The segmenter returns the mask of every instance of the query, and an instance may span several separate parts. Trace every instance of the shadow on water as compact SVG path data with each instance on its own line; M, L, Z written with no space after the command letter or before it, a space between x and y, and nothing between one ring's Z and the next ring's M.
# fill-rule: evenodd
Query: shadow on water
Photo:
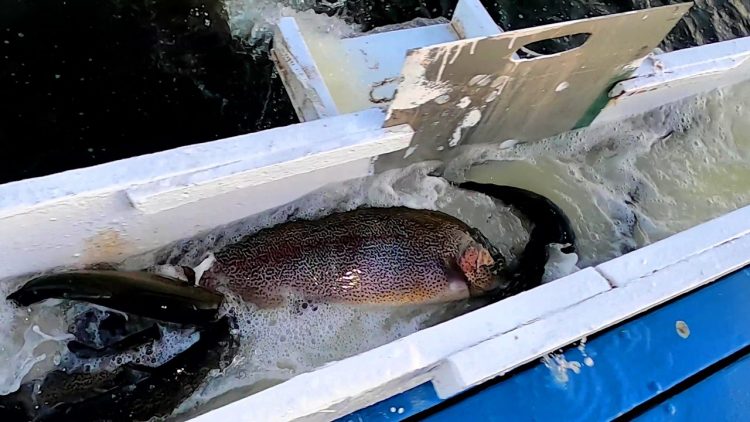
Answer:
M0 183L33 177L293 123L298 120L267 54L253 54L255 48L232 36L220 0L0 0L0 142L3 148ZM662 5L674 0L549 1L483 0L501 27L512 29ZM697 6L675 28L661 47L666 51L750 34L747 0L696 0ZM315 10L361 24L365 30L378 26L403 22L416 18L450 17L457 0L351 0L333 8L321 0Z

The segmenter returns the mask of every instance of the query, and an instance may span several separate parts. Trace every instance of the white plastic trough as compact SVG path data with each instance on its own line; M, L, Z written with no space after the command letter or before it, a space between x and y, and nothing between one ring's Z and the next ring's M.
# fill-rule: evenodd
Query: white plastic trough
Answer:
M157 153L0 186L0 279L54 267L119 260L293 200L324 185L371 174L375 157L408 150L415 132L407 125L383 128L387 113L378 106L341 114L292 20L282 20L277 35L277 63L304 123ZM745 207L609 262L579 272L364 353L323 367L195 418L200 421L256 421L331 420L431 380L440 397L448 397L702 285L750 262L750 207ZM683 97L750 78L750 37L653 56L642 61L632 77L615 85L609 100L592 124L621 119ZM420 28L388 34L389 47L439 43L449 30L464 37L491 36L501 32L476 2L460 0L451 28ZM379 68L383 69L400 69L399 63Z

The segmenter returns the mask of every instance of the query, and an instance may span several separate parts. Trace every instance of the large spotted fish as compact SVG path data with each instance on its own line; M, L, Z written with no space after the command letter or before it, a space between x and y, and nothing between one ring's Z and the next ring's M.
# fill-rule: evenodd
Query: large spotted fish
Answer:
M497 287L497 279L492 270L498 263L492 255L490 243L480 233L457 219L440 212L399 207L362 209L334 214L315 221L293 221L258 232L216 252L211 267L200 277L200 284L211 289L222 284L246 300L262 306L278 305L287 294L294 294L312 301L394 305L451 301L485 293Z
M315 221L292 221L258 232L220 250L208 259L209 269L200 275L199 283L212 290L222 285L238 294L245 300L261 306L277 306L288 293L314 301L390 305L444 302L491 294L506 296L532 287L540 283L548 257L547 246L552 243L567 245L563 252L573 252L573 234L568 221L559 208L546 198L518 188L467 182L460 187L493 196L516 208L533 222L530 240L518 261L506 267L506 261L480 231L443 212L402 208L368 208L334 214Z

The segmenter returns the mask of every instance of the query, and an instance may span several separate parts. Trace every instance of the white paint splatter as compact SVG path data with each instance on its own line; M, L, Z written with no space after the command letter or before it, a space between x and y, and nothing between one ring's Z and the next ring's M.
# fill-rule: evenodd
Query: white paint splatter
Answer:
M449 64L454 64L454 63L457 59L465 44L460 44L452 49L452 50L454 53L453 57L450 59Z
M418 50L408 56L405 64L404 79L399 88L398 93L394 99L388 114L395 110L403 110L415 108L434 100L441 96L449 94L452 89L451 85L447 82L443 82L428 80L426 76L426 67L437 59L432 58L428 58L428 51Z
M556 92L560 92L568 88L569 87L569 83L566 81L564 81L557 85L557 86L555 89Z
M414 146L407 148L407 149L403 157L404 159L407 158L414 153L418 146Z
M476 47L479 40L477 39L472 42L470 46L470 55L473 55L475 52Z
M434 100L434 102L441 105L446 103L450 100L450 96L448 95L441 95Z
M505 75L501 75L494 79L490 85L490 86L494 88L498 88L502 89L508 82L510 78L509 77Z
M447 64L449 53L448 51L443 51L441 55L442 59L441 63L436 79L437 82L440 82L442 78L443 73Z
M458 143L460 141L462 128L461 126L457 127L456 127L449 142L449 146L451 147L455 147Z
M477 109L472 109L465 118L463 123L462 124L462 125L466 125L466 127L470 127L474 126L478 123L481 118L481 112Z
M503 90L494 89L496 90L493 90L484 98L484 102L487 103L494 101L500 94L502 91Z
M464 118L458 127L455 129L449 142L449 147L455 147L460 141L463 129L475 126L481 118L481 113L478 109L474 108L465 115Z
M495 89L488 94L484 99L484 103L489 103L495 100L502 92L509 81L510 77L502 75L496 78L491 82L490 86Z
M471 86L477 85L481 86L485 86L487 85L493 80L491 75L483 74L480 74L476 75L470 79L469 84Z

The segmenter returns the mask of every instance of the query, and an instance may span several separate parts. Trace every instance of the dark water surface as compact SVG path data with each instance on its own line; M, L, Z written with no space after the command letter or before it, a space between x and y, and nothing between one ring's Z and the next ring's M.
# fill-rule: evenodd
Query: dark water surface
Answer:
M570 1L548 0L481 0L497 23L505 30L510 30L560 22L686 2L686 0L574 0ZM666 51L731 39L750 35L750 0L694 0L695 5L683 20L674 29L660 47ZM345 15L369 28L419 17L429 18L450 17L457 2L452 0L400 0L396 2L387 2L376 0L349 0L344 7Z
M221 1L209 0L0 0L0 141L2 145L0 183L29 178L293 123L298 120L268 57L231 35ZM551 0L514 1L506 0L484 2L505 30L676 3L670 0L555 1ZM669 36L661 48L669 50L750 35L750 0L698 0L694 9ZM365 29L420 18L450 17L457 0L349 0L344 6L334 10L319 5L316 9L365 25Z
M37 176L292 123L296 118L278 78L272 78L273 66L267 56L253 57L250 47L231 37L221 2L196 0L0 0L0 140L3 148L0 182Z

